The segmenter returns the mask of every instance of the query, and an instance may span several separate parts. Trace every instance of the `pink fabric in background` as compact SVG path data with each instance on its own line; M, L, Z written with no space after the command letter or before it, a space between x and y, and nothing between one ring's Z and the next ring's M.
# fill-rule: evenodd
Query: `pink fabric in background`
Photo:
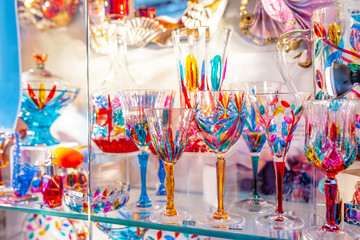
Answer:
M296 25L291 24L285 28L285 24L293 20L303 29L310 28L311 24L311 13L318 8L331 4L332 4L332 0L258 0L255 7L253 19L249 27L251 38L256 38L257 40L274 39L279 38L281 34L294 29Z

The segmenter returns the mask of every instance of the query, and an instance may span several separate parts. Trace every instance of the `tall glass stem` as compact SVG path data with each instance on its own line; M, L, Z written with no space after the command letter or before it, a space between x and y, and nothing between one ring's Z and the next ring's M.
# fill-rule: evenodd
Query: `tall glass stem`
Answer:
M274 165L276 181L276 189L277 203L276 210L275 212L280 215L279 216L274 220L277 221L283 221L283 217L281 215L282 214L284 213L283 208L283 182L285 167L285 163L287 163L283 160L279 160L281 161L274 161Z
M175 186L174 177L173 173L175 164L171 164L167 163L165 164L166 170L166 182L167 200L167 204L165 212L166 217L167 216L176 216L177 214L177 212L174 206L174 188Z
M146 190L146 176L147 166L149 155L146 151L142 150L141 150L139 155L138 156L139 163L141 176L141 194L140 198L137 203L137 207L147 208L152 206L151 202L148 197Z
M165 167L163 162L160 158L159 160L158 158L159 162L158 176L160 184L156 193L156 195L162 196L166 195L165 180L166 173L165 171Z
M3 181L2 172L2 168L0 168L0 187L1 187L5 185Z
M258 186L257 188L258 180L258 167L259 157L259 153L251 153L252 166L253 172L253 193L252 198L260 198L259 194L258 193Z
M217 184L218 204L218 208L216 212L214 213L213 218L218 220L223 219L228 219L228 215L224 210L224 202L225 182L225 175L226 163L222 154L218 154L217 157L216 169L217 171Z
M339 230L339 228L336 223L335 218L335 204L338 188L336 180L334 176L327 176L326 180L325 181L324 188L326 200L326 222L324 226L323 225L323 229L327 231L334 232Z

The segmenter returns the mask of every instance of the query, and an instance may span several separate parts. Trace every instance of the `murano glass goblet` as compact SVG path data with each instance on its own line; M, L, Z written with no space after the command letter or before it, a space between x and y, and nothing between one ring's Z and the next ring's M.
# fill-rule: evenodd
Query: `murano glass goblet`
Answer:
M360 235L348 230L340 229L335 220L335 203L338 187L335 177L338 173L346 169L355 161L357 153L357 145L355 129L355 113L358 102L354 100L342 100L333 100L309 101L305 103L306 130L305 135L305 153L309 161L317 168L325 173L326 177L324 188L326 200L326 223L322 226L311 226L303 231L304 236L308 239L360 239Z
M266 135L264 130L261 126L259 119L255 112L254 108L248 100L245 105L245 122L243 131L242 136L250 152L252 165L253 175L253 192L251 197L247 199L241 201L236 205L239 209L244 211L251 212L265 213L274 210L274 204L271 203L261 198L258 192L257 180L258 178L258 166L260 157L260 153L266 141ZM280 82L262 81L257 82L238 82L229 84L232 90L241 90L245 91L249 94L260 93L274 93L279 90L281 86Z
M287 156L297 125L303 113L303 101L307 100L312 95L309 93L261 93L249 95L249 99L253 107L266 134L266 136L273 158L276 181L276 192L277 204L275 213L266 215L261 215L256 218L256 223L265 228L283 230L290 230L301 229L304 225L304 221L298 217L285 213L283 209L283 187L284 173Z
M225 212L224 207L225 179L225 168L226 166L224 156L225 154L230 148L241 136L244 124L244 115L245 93L241 91L200 91L195 93L195 119L198 132L207 145L217 156L217 161L216 165L217 177L218 209L214 214L204 214L198 217L198 221L201 225L218 228L227 228L232 225L236 225L241 226L245 223L245 219L241 216L236 214L229 214Z
M126 206L128 210L136 212L151 212L160 207L153 205L148 196L146 190L146 172L149 155L147 151L151 141L148 129L148 125L144 110L148 108L162 108L166 106L171 106L174 99L175 91L171 90L121 90L119 93L119 97L123 111L127 136L139 147L140 151L138 157L141 175L141 192L140 199L135 203L131 203Z
M175 185L173 173L176 162L179 160L186 147L191 120L193 119L194 109L189 109L182 108L178 109L146 109L145 111L152 143L155 150L160 159L164 162L166 170L166 182L167 202L166 209L153 212L149 219L154 222L166 224L181 224L182 220L186 220L190 218L190 214L186 212L174 209L174 193Z

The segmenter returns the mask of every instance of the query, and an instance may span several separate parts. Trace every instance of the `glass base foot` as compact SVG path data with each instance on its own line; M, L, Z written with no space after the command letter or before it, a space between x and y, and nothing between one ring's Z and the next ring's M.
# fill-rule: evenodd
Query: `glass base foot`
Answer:
M241 216L237 214L230 214L228 215L228 219L218 220L213 218L213 214L203 214L198 217L197 220L199 224L205 227L214 228L223 228L227 229L230 228L238 228L236 229L242 228L245 223L245 219Z
M292 215L286 213L282 214L275 213L268 215L264 215L258 216L255 220L257 224L264 228L270 229L281 230L293 230L302 229L304 226L304 222L302 219Z
M275 205L272 203L265 200L261 198L250 198L248 199L247 199L240 201L236 204L236 208L242 211L247 212L266 213L275 211Z
M127 211L131 213L150 213L158 210L164 208L165 205L163 203L157 202L152 202L152 205L149 207L139 207L137 206L137 202L131 202L133 203L128 203L125 207L125 211Z
M171 225L182 225L182 221L185 220L189 220L191 217L190 213L181 210L177 210L177 215L175 216L167 216L164 214L164 210L159 210L155 212L153 212L150 216L150 221L157 223Z
M337 232L330 232L322 230L322 226L313 226L303 230L303 234L304 240L313 240L317 239L322 240L353 240L357 239L356 240L360 239L360 235L357 233L353 231L347 229L343 229Z

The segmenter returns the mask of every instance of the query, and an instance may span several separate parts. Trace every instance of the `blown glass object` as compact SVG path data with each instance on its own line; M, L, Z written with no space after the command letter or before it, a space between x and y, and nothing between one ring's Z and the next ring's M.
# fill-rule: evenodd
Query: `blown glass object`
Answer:
M255 212L262 213L271 211L274 209L274 205L260 197L258 190L257 182L258 176L258 166L260 157L260 153L266 141L266 135L264 130L261 126L261 124L257 115L254 108L248 100L245 105L245 122L243 131L242 136L250 152L253 174L253 192L251 197L247 199L240 201L237 206L244 211L251 212ZM280 89L280 82L260 81L262 82L238 82L230 84L230 88L234 90L243 90L250 94L259 93L274 93Z
M175 184L173 172L176 163L180 158L186 147L190 125L193 118L194 110L192 109L149 109L145 110L147 120L152 143L159 158L164 162L166 170L166 181L167 203L165 211L161 210L153 213L150 217L150 221L166 224L181 224L182 221L190 218L190 214L184 211L176 210L174 204L174 196Z
M326 177L324 188L326 200L326 223L322 226L313 226L308 228L303 231L304 235L308 239L359 239L360 235L350 230L341 229L336 223L335 209L336 197L338 190L338 186L335 177L338 173L346 169L355 161L357 153L357 146L355 128L355 112L358 102L353 100L325 100L321 101L310 101L305 103L306 113L305 151L308 161L318 169L325 173Z
M44 69L44 64L47 58L47 55L35 55L33 56L36 61L36 70L31 70L23 75L23 91L21 106L20 116L28 126L29 130L27 135L22 142L22 145L33 146L42 144L51 145L59 144L57 143L61 142L53 137L50 132L50 128L53 123L60 115L60 110L74 101L79 92L79 88L72 87L66 83L62 83L60 78L54 76L49 72Z
M146 172L149 155L147 152L148 148L151 143L148 126L144 110L148 108L162 108L166 106L172 106L175 92L171 90L123 90L118 92L123 111L127 136L139 147L140 151L138 157L141 176L141 192L140 199L135 203L131 203L127 205L127 208L132 211L139 212L151 212L160 206L153 206L153 205L148 196L146 190Z
M186 108L194 108L194 92L206 90L221 90L226 73L228 47L232 31L225 28L217 28L211 29L207 27L199 27L197 28L184 28L173 31L172 36L178 69L178 75L180 83L180 95L181 107ZM205 144L198 136L194 122L191 127L191 133L188 145L185 152L203 152L208 151Z
M311 94L303 93L292 94L288 93L260 93L249 95L249 99L266 134L266 137L273 157L276 181L276 192L277 204L275 213L267 215L261 215L256 218L256 223L265 228L284 230L290 230L301 229L304 225L304 221L298 217L285 213L283 209L283 185L284 173L287 155L298 123L300 120L303 113L303 101L304 101L310 98Z
M244 110L245 102L245 93L241 91L198 91L195 96L196 105L195 106L195 119L198 132L207 145L217 156L216 170L217 172L217 183L218 205L217 211L213 214L203 214L197 219L200 224L208 227L221 228L229 228L229 226L236 224L241 227L245 222L245 220L242 216L235 214L228 214L224 208L225 180L225 172L226 164L224 156L234 143L235 144L240 137L243 130L245 114Z

